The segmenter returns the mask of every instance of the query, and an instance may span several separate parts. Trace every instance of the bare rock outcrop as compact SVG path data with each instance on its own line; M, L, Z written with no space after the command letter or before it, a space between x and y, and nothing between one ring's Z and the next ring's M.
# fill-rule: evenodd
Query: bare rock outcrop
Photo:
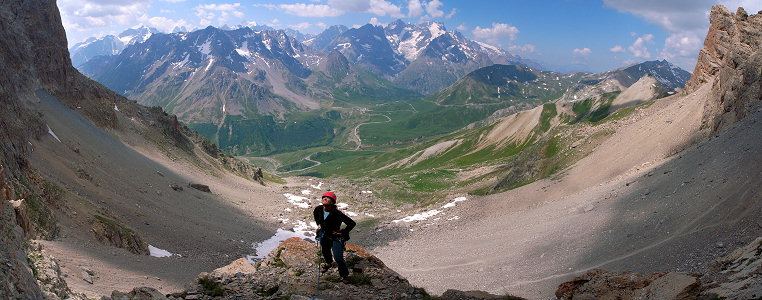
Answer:
M25 237L33 236L33 228L30 220L29 213L29 209L24 199L20 199L18 200L12 200L10 201L13 207L16 218L16 222L21 228L24 233Z
M138 288L129 293L114 292L111 297L104 297L105 300L166 299L314 299L377 299L420 299L431 298L424 289L412 286L406 279L386 266L383 262L361 246L352 244L346 244L345 258L351 271L350 283L343 283L334 267L326 273L319 273L318 266L321 260L318 248L315 243L294 237L280 243L265 259L254 265L244 258L233 261L230 265L219 268L210 273L201 273L191 287L183 291L166 295L161 295L151 288ZM480 291L467 291L449 290L440 299L466 299L470 300L487 299L522 299L515 297L499 296Z
M717 5L712 8L710 16L710 27L693 73L685 88L685 93L691 93L697 90L704 84L711 84L712 88L705 109L703 120L704 126L714 131L721 131L730 125L746 116L752 104L762 101L762 33L762 14L749 15L740 7L734 15L725 6Z
M738 249L725 257L718 260L714 269L705 277L707 289L703 293L707 299L758 299L762 298L762 236L748 245Z
M630 272L610 272L600 269L595 269L560 285L555 294L560 299L620 299L624 300L631 299L686 299L695 299L700 291L700 281L695 277L682 273L661 272L648 275L642 275Z
M98 215L97 214L92 222L90 231L97 240L102 243L119 248L123 248L133 253L138 254L148 255L149 252L147 244L143 242L139 235L134 231L120 224L114 220Z

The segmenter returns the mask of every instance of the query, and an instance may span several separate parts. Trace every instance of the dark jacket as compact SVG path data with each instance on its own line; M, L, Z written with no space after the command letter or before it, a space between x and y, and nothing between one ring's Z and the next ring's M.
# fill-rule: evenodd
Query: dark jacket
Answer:
M332 233L339 230L342 234L343 241L349 240L349 232L355 227L356 223L337 208L332 209L327 218L324 219L324 210L322 205L315 207L313 214L315 221L323 231L326 237L332 238L334 237ZM345 223L346 225L342 231L341 227L341 223Z

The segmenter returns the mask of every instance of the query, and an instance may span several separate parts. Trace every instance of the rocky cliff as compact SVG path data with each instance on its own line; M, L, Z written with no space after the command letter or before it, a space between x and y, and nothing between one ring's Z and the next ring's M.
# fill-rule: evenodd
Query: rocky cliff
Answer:
M48 239L56 236L58 229L52 209L61 203L55 186L47 184L40 172L32 167L29 158L32 149L32 142L51 132L42 119L42 112L33 110L33 103L38 102L37 92L43 92L52 95L65 106L83 116L98 127L108 130L118 129L116 107L127 116L160 132L177 146L188 151L199 149L230 169L251 176L262 173L247 168L211 145L159 109L153 110L141 106L84 77L71 65L65 33L55 0L9 0L0 2L0 108L0 210L0 299L32 299L78 297L70 294L63 280L56 279L59 273L44 255L31 255L36 253L27 240L38 238ZM48 287L53 281L56 287Z
M762 14L750 15L742 8L738 8L737 12L733 14L723 6L719 5L712 8L710 16L710 27L705 40L703 49L700 51L695 69L691 78L686 85L685 93L691 93L699 89L702 85L707 83L712 85L712 91L709 96L712 100L706 106L703 120L705 126L715 131L720 131L746 116L751 105L762 100L762 42Z

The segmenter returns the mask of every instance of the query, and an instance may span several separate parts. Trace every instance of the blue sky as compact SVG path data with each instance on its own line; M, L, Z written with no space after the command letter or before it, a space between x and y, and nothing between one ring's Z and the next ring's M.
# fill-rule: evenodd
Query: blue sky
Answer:
M370 23L382 25L398 19L414 23L432 21L443 22L447 29L459 31L469 38L493 44L522 57L533 59L549 67L600 72L647 60L666 59L691 72L708 27L708 11L714 4L723 4L734 12L739 5L752 14L762 10L762 0L537 0L473 0L467 1L445 0L317 0L269 1L183 0L57 0L70 46L89 37L116 34L128 28L145 25L167 32L180 25L188 29L227 25L266 25L279 29L291 28L306 33L317 34L328 26L342 24L351 27Z

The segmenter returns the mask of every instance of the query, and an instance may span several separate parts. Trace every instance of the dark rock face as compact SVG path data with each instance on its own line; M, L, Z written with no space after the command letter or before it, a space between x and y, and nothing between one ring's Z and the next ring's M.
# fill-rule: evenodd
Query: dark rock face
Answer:
M211 191L208 185L199 184L193 183L189 184L189 188L190 187L203 192L211 193Z
M685 92L690 93L696 91L706 83L712 84L711 90L707 97L711 99L706 106L703 121L705 125L715 131L720 131L746 116L752 104L762 101L762 29L762 14L750 16L741 8L734 14L721 5L712 8L710 16L710 27L702 49L699 54L698 61L692 76L686 86Z

